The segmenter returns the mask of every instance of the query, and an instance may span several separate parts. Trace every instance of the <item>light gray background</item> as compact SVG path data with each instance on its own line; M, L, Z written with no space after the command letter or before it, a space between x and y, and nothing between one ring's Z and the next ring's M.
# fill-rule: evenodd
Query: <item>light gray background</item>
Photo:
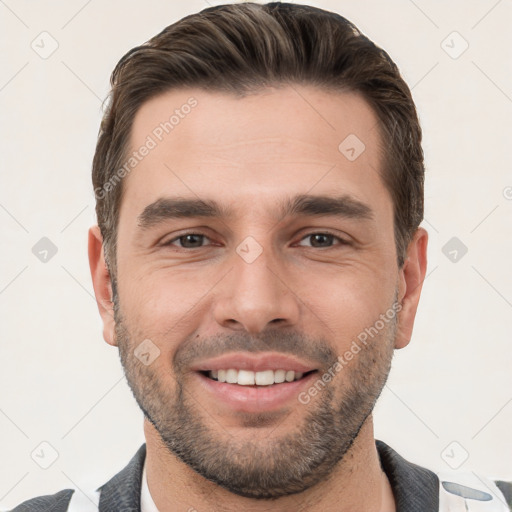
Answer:
M206 1L46 1L0 0L0 26L2 57L0 76L1 131L0 250L0 430L1 434L0 508L10 508L30 497L72 487L103 483L126 464L143 441L142 416L124 380L117 350L104 343L88 267L86 238L88 229L95 221L90 169L101 113L101 102L108 92L110 72L123 54L183 16L214 4ZM425 227L430 233L428 270L411 345L396 353L392 373L375 412L376 435L410 460L433 469L475 471L491 477L512 479L512 354L512 276L510 270L512 211L512 174L509 154L512 113L512 2L491 0L425 1L420 0L360 1L324 1L311 3L343 14L392 56L412 89L423 127L426 160ZM31 251L40 238L47 237L57 246L58 253L43 264ZM467 246L468 252L455 263L442 253L444 245L455 236ZM45 31L59 43L56 51L44 60L31 46L47 51L52 44ZM51 463L52 450L41 442L48 442L59 456L47 470L35 463ZM466 40L470 47L456 58Z

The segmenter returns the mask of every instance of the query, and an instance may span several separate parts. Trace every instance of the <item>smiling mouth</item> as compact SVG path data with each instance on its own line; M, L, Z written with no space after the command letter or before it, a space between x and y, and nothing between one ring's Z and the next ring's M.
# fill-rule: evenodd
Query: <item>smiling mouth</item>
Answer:
M198 371L204 376L214 381L240 386L258 388L266 388L301 380L319 370L312 370L304 373L300 372L280 370L266 370L258 372L254 372L246 370L240 370L232 369L208 371Z

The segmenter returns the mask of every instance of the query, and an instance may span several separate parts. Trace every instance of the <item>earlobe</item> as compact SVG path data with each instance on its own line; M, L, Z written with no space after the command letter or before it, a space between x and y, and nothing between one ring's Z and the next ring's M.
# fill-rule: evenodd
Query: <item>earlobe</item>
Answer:
M398 316L398 320L397 333L395 341L395 349L401 349L408 345L412 336L413 327L427 266L427 255L428 233L425 229L420 227L415 233L408 247L406 260L402 268L399 272L398 299L402 306Z
M115 339L115 327L114 312L112 298L112 285L110 275L104 257L104 249L102 236L99 227L96 225L90 228L88 234L88 253L90 270L98 309L103 322L103 336L106 342L114 346L118 345Z

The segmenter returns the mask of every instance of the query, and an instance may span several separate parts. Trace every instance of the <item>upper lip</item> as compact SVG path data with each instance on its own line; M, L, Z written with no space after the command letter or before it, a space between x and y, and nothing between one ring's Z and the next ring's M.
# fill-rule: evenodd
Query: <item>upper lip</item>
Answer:
M315 367L292 356L278 353L261 353L257 355L241 353L230 353L221 356L203 361L192 366L192 371L205 371L227 369L241 369L255 372L267 370L281 370L300 372L305 373L316 369Z

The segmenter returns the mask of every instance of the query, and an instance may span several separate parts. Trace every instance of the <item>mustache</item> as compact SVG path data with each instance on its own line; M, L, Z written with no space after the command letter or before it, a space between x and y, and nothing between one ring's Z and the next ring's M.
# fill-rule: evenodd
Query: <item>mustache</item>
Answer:
M299 357L315 363L320 368L329 368L337 359L337 354L327 341L321 338L312 338L301 333L272 330L263 332L257 335L252 335L246 332L219 334L205 338L201 338L195 333L185 340L174 354L173 363L174 368L177 373L184 372L194 363L203 359L208 359L234 352L248 352L252 353L275 352Z

